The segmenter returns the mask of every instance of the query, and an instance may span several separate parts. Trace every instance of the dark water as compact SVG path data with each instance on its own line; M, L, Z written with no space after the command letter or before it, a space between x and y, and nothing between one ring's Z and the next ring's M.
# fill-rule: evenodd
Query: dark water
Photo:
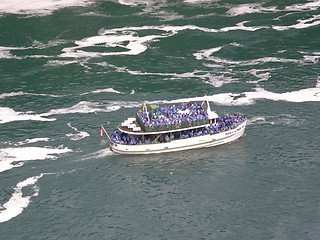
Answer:
M0 225L1 239L227 239L319 239L320 233L320 162L319 141L320 124L319 103L320 99L319 50L320 1L243 1L207 1L203 0L167 1L65 1L5 1L0 2L0 183ZM145 101L160 104L203 99L206 94L217 114L238 113L246 115L249 121L245 136L234 143L212 148L176 153L145 156L122 156L109 151L107 141L99 139L99 127L102 123L108 131L112 131L118 123L133 115Z

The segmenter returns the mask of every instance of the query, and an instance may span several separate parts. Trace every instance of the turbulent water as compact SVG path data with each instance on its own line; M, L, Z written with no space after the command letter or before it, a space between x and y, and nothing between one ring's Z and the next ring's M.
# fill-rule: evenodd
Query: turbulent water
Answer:
M0 11L0 225L1 239L255 239L320 239L320 155L319 146L320 118L319 110L320 92L319 60L320 56L320 0L255 1L161 0L112 0L108 1L52 0L0 0ZM113 131L118 123L133 115L143 103L168 104L190 101L202 101L206 95L217 114L238 113L249 118L245 136L233 143L216 147L175 153L144 156L130 156L116 155L109 150L107 139L99 140L99 127L102 123L108 132Z

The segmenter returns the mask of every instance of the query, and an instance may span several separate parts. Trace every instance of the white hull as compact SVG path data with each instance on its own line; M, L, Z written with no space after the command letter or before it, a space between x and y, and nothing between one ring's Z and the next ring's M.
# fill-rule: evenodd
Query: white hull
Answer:
M170 152L180 151L199 148L210 147L219 145L231 142L241 137L244 133L246 125L246 121L235 128L221 133L211 134L184 139L179 139L170 141L172 142L162 143L149 144L131 145L118 144L111 141L110 146L111 150L117 153L122 154L152 154Z

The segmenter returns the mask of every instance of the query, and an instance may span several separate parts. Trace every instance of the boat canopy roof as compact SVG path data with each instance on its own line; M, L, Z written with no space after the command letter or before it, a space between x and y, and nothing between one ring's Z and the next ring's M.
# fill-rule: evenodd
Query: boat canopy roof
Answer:
M207 109L208 119L215 119L219 117L217 113L213 111L212 112L208 99L207 102Z
M207 110L209 120L210 119L215 119L219 117L217 113L213 111L209 111Z

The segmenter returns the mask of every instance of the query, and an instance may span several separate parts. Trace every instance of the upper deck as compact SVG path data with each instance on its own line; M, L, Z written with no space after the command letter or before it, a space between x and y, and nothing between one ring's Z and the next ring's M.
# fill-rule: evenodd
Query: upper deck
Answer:
M204 102L200 103L194 102L192 103L187 103L175 106L176 105L165 106L167 107L161 107L154 105L145 105L137 112L136 117L136 125L141 128L142 131L147 132L161 132L165 131L167 132L173 130L186 129L209 124L210 117L213 112L211 112L209 104ZM217 119L218 115L214 113L214 115Z
M180 131L196 129L197 128L209 126L210 124L206 123L208 124L199 125L188 127L183 128L167 129L159 131L151 131L145 132L147 131L142 130L137 121L133 121L132 123L128 125L123 123L118 126L119 131L129 134L134 135L154 135L166 133L176 132Z

